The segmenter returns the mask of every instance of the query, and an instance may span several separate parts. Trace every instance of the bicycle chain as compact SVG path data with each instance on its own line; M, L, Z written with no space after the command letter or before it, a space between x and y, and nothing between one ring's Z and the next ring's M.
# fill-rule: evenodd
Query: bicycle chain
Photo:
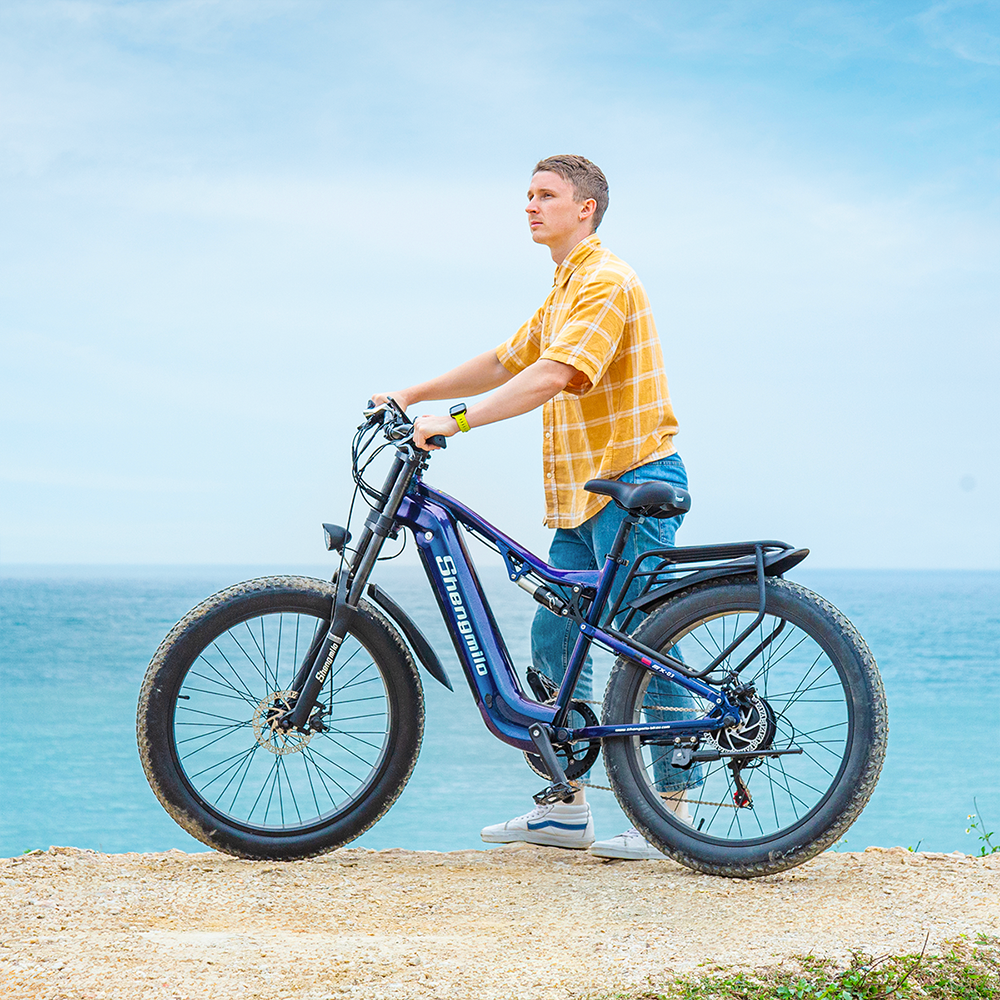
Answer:
M740 808L733 803L721 802L714 802L703 800L697 800L689 798L685 800L692 805L701 805L728 808ZM583 786L597 790L614 791L610 786L604 786L578 778L574 780L574 784ZM660 793L662 798L668 798L662 793Z
M650 711L679 712L691 712L695 710L690 707L660 706L655 705L642 705L643 710ZM595 700L573 699L591 705L603 705L602 701ZM545 704L550 704L553 702L548 702Z
M720 802L714 802L703 800L687 799L688 804L727 808L738 808L734 803ZM691 708L651 705L644 705L642 709L656 711L690 712ZM614 791L610 786L606 786L578 778L575 783L595 790ZM586 704L602 704L602 702L591 700Z

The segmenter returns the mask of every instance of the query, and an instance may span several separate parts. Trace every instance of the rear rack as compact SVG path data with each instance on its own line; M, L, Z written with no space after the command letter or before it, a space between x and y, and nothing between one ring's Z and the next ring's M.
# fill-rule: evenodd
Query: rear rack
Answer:
M803 560L809 553L809 549L795 549L787 543L774 540L762 540L716 545L651 549L642 554L630 568L616 600L604 619L603 629L613 635L625 634L638 613L645 613L665 597L702 581L729 576L755 574L758 586L758 614L754 621L745 629L703 670L690 676L702 678L713 672L751 633L764 620L766 600L765 583L767 576L780 576ZM636 579L643 581L639 594L627 604L628 611L619 629L613 628L613 622L621 610L625 596ZM734 671L737 675L746 664L773 640L785 626L781 620L772 632Z

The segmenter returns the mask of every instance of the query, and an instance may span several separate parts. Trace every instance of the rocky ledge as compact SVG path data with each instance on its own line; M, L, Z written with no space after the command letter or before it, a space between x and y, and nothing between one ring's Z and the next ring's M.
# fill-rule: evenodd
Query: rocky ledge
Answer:
M828 853L784 874L744 882L704 876L669 862L605 862L583 853L513 844L492 850L445 853L344 849L319 859L285 864L240 861L213 852L110 855L63 847L0 861L0 995L11 998L192 998L295 998L299 1000L413 998L553 1000L598 996L709 965L754 969L810 953L846 962L852 949L877 954L919 951L928 935L931 951L957 935L1000 934L1000 855L986 858L870 848L862 853Z

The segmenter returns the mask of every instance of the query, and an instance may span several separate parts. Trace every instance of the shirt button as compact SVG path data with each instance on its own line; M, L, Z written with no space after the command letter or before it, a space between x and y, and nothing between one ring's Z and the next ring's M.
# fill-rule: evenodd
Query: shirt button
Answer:
M551 432L546 431L544 436L545 436L546 439L549 439L551 436Z
M547 478L551 479L553 475L553 473L549 472L546 474Z

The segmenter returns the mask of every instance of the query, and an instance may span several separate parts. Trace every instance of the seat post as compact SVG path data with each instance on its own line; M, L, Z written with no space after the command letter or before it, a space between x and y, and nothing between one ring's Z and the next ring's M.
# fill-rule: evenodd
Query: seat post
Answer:
M620 525L610 552L607 554L617 562L620 560L621 554L624 550L627 540L633 528L642 518L637 514L628 512L622 521Z
M607 554L598 591L593 605L594 623L598 620L618 573L621 563L621 556L633 527L641 520L641 516L632 512L628 512L621 522L611 549Z

